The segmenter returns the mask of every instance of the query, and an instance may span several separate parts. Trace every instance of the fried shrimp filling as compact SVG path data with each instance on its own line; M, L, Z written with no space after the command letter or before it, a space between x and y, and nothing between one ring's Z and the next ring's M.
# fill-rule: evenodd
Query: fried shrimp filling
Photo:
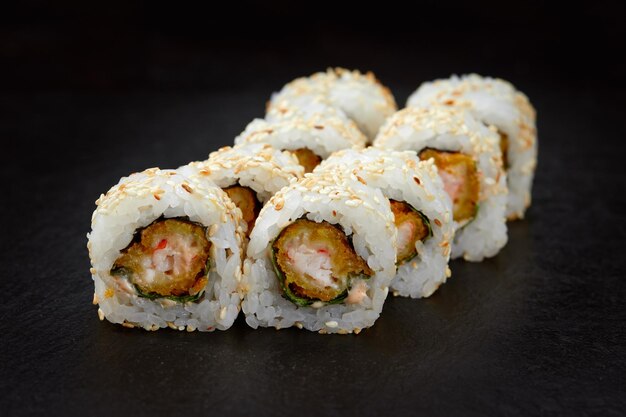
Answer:
M430 230L423 216L408 203L394 200L390 200L391 207L394 217L394 221L398 232L397 241L397 263L400 264L409 261L417 255L416 246L416 242L425 240L430 235Z
M224 190L228 195L236 206L241 210L243 218L247 225L247 235L248 237L254 225L261 208L261 204L258 200L254 191L248 187L244 187L239 185L235 185L224 189Z
M275 265L286 296L292 301L296 302L309 301L318 301L329 302L346 296L350 285L351 278L363 275L372 276L373 272L362 258L357 255L345 233L338 227L324 221L319 223L301 218L283 229L272 245Z
M290 151L297 157L299 164L303 166L306 173L312 172L315 167L321 163L321 157L316 154L308 148L301 148Z
M502 154L502 156L503 166L505 170L509 168L508 149L509 151L509 139L507 134L503 132L498 130L498 133L500 137L500 146Z
M207 263L209 259L210 242L206 239L206 228L196 223L180 218L158 219L136 233L135 238L128 247L124 249L111 270L111 274L124 277L134 284L141 296L157 298L171 296L175 297L194 296L199 294L205 287L208 281L207 274Z
M427 148L418 153L421 160L425 160L433 158L443 182L445 190L450 197L453 203L453 216L454 220L460 223L473 218L476 214L479 198L480 186L476 164L470 156L459 152L444 151Z

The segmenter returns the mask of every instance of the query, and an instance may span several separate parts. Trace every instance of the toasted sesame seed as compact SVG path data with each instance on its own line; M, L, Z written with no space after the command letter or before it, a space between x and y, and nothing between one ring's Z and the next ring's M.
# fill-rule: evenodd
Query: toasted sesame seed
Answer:
M96 293L94 291L92 302L93 306L94 305L98 304L98 297Z
M99 308L97 312L98 316L101 322L102 321L103 321L105 317L103 310Z
M338 327L338 322L336 321L329 321L325 323L326 326L330 328L334 328Z
M129 328L133 328L136 326L131 323L124 321L122 324L123 327Z

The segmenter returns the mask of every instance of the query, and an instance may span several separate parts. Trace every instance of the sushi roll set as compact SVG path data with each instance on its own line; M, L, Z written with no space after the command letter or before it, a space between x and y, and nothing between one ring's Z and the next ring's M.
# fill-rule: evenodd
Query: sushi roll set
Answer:
M324 333L358 333L375 324L389 294L416 299L430 296L451 277L450 258L476 262L495 256L507 243L507 221L522 218L530 205L537 150L535 112L527 97L504 80L470 75L423 83L410 97L405 108L398 111L394 97L373 75L338 68L296 79L271 96L264 118L254 120L234 139L234 145L211 152L207 160L192 162L175 170L153 168L125 177L97 200L88 245L99 317L126 327L208 331L227 330L241 313L250 327L297 328Z

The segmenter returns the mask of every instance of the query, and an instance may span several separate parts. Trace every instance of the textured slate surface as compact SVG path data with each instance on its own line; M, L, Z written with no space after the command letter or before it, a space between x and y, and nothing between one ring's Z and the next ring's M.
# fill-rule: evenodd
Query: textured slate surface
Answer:
M4 190L0 210L0 258L3 301L0 305L0 405L2 415L218 415L367 415L420 413L430 415L622 415L626 413L626 307L626 265L623 246L626 233L624 87L609 81L624 68L623 61L603 70L604 78L577 68L557 79L556 59L540 60L547 50L539 50L523 67L511 66L512 55L476 63L470 55L449 56L427 49L424 60L389 42L374 44L371 56L363 45L346 58L335 49L302 61L278 51L265 60L256 55L259 72L244 69L221 82L202 78L202 69L235 67L234 51L208 63L199 57L197 44L186 49L165 45L161 58L174 50L184 62L164 65L161 61L119 57L95 77L111 74L110 84L89 83L86 69L54 73L47 80L29 65L34 84L14 73L14 86L7 82L0 99L0 135L8 145L0 153ZM296 330L249 329L241 317L230 331L207 334L169 331L147 332L122 328L96 319L85 239L95 199L125 174L152 166L175 167L229 143L253 117L262 115L266 98L284 80L334 63L374 69L389 83L401 104L420 81L452 72L475 69L508 77L528 93L539 112L540 152L533 206L525 220L510 224L510 242L497 257L479 264L452 262L453 278L427 300L389 299L376 326L356 336L323 336ZM129 73L144 81L140 88L128 87ZM196 89L189 85L189 76L203 87Z

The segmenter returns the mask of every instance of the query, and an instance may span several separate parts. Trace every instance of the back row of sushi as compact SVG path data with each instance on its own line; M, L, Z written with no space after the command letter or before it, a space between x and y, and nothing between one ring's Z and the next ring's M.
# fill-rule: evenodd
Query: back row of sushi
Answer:
M268 103L265 118L253 120L235 140L235 145L212 152L207 160L190 163L175 170L151 169L125 177L96 202L88 244L95 290L94 299L100 318L129 327L208 331L229 329L242 310L250 327L301 328L322 333L357 333L373 324L381 314L388 293L411 298L428 297L451 276L450 258L477 262L496 255L507 242L507 220L522 219L531 202L531 189L537 154L535 113L526 96L505 81L473 74L424 83L408 98L407 107L398 111L392 94L373 75L340 69L331 69L287 83Z

